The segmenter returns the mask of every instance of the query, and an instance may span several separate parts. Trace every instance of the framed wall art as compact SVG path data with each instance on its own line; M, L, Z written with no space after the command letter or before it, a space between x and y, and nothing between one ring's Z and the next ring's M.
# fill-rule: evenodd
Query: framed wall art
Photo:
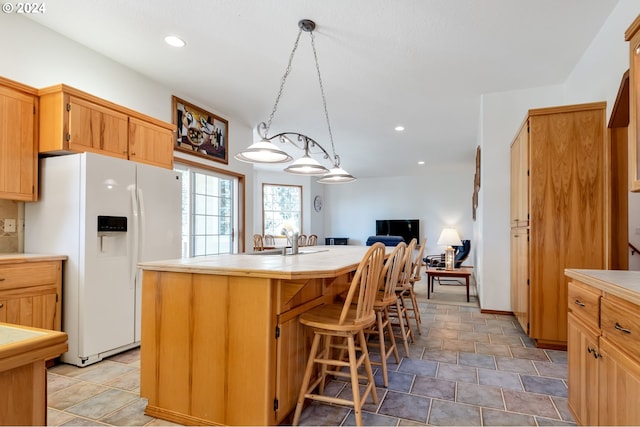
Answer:
M172 120L177 129L174 150L192 154L222 163L228 164L228 121L218 116L172 95Z

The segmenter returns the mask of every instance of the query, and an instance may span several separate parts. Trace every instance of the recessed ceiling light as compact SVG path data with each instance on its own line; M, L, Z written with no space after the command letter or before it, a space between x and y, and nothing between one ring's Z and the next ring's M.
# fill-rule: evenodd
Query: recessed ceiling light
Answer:
M171 46L178 47L183 47L186 45L185 41L178 37L177 36L169 35L164 38L165 42Z
M424 165L426 163L423 161L418 161L419 166L420 165Z
M396 131L400 132L405 130L404 126L399 126L401 125L395 127L395 129Z

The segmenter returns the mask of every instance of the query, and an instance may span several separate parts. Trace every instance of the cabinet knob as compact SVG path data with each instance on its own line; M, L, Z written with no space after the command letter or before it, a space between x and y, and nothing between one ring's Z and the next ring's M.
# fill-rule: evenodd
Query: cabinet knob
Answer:
M4 281L6 279L4 277L0 277L0 282Z
M4 306L4 304L2 303L0 303L0 308L3 308Z
M631 332L629 329L623 328L617 321L614 326L615 329L627 334L631 334Z

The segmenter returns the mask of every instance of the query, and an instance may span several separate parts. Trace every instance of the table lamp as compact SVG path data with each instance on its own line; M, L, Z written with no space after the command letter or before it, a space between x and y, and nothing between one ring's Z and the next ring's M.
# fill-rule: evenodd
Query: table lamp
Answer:
M462 244L461 240L457 232L454 228L444 228L441 233L436 244L441 245L446 245L447 247L445 251L445 270L453 270L455 266L455 251L452 246L461 246Z

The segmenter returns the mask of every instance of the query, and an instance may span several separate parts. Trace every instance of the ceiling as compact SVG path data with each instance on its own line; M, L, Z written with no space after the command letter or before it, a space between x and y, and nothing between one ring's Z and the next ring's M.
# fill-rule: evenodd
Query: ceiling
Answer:
M336 152L341 156L343 168L358 177L420 175L436 168L474 165L482 94L559 84L564 82L619 0L145 0L66 0L48 4L45 14L29 16L36 21L166 86L177 96L216 111L226 119L251 127L269 118L297 32L299 19L307 18L316 21L315 40ZM269 134L290 130L305 134L331 149L308 33L304 32ZM178 35L188 43L182 50L165 45L163 38L168 34ZM235 139L230 128L230 144L243 148L254 142ZM398 124L406 127L402 133L393 130Z

